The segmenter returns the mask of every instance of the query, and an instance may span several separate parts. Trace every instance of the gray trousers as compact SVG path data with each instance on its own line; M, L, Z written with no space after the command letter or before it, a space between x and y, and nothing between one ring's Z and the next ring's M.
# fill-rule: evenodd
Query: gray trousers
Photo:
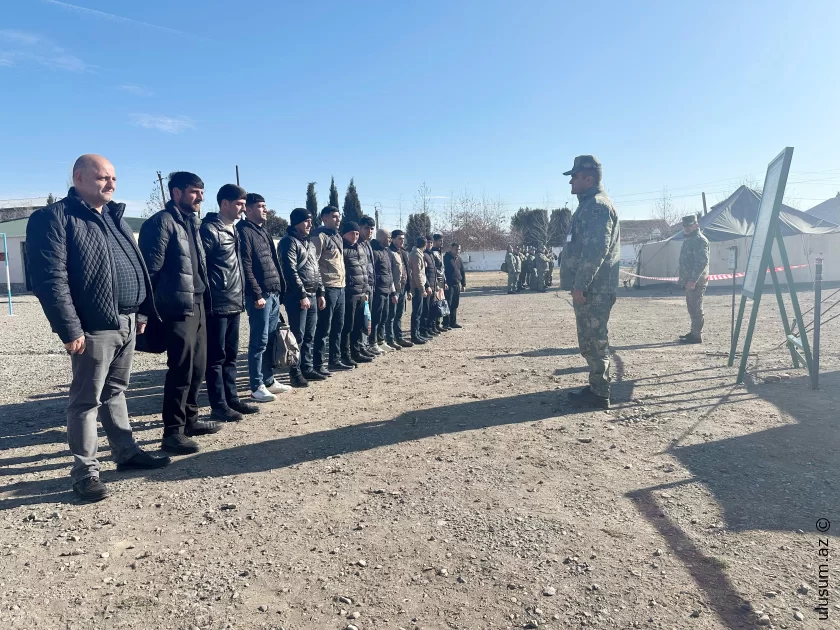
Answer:
M124 392L128 386L135 344L135 315L119 315L121 329L86 333L84 353L72 355L71 360L73 377L69 392L69 403L67 411L67 430L69 447L74 459L71 475L74 482L90 477L98 477L100 468L97 458L98 442L97 417L101 423L111 447L113 460L117 463L122 463L141 451L132 434Z

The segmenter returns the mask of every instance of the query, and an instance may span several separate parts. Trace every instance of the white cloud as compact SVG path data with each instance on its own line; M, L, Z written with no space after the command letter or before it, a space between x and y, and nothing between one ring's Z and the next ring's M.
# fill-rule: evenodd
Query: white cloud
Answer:
M34 63L48 68L76 72L87 72L96 67L87 63L80 58L70 53L63 48L36 34L11 30L0 30L0 66L10 67L23 63Z
M174 118L166 116L156 116L149 114L131 114L132 124L146 128L153 129L172 134L179 134L186 130L195 128L194 122L191 118L184 116Z
M138 96L147 97L154 96L155 93L149 89L143 86L134 84L124 84L120 86L120 90L128 92Z

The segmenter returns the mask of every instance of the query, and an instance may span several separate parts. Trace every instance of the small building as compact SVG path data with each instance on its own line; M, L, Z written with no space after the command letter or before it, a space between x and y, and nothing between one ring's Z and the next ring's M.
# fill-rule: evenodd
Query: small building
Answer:
M636 261L643 244L662 240L670 236L674 231L665 220L620 220L620 260L622 265L633 265Z
M10 281L13 294L32 291L26 260L26 227L29 219L28 214L26 217L8 221L0 222L0 234L5 232L8 252L0 252L0 289L3 293L7 292L5 270L5 257L8 256ZM137 217L124 217L131 229L136 240L139 236L139 230L145 219ZM2 237L0 237L0 248L2 248Z

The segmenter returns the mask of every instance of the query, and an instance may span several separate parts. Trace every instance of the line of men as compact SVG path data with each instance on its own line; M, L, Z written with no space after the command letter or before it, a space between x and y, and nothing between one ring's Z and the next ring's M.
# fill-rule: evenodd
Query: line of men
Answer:
M73 164L73 185L65 198L32 214L27 225L28 261L34 291L51 326L71 358L72 373L67 414L68 442L74 461L71 473L74 493L85 503L105 499L110 493L99 477L97 418L103 426L118 470L162 468L172 460L142 451L132 434L125 396L137 341L147 350L167 353L167 368L163 393L161 450L180 456L200 450L195 437L219 432L225 424L259 411L257 406L239 399L236 377L241 312L249 315L248 366L250 397L253 402L272 402L279 394L369 362L385 352L427 343L431 338L461 325L457 323L458 300L467 283L457 242L443 255L441 235L419 239L409 255L404 248L405 233L379 230L372 240L375 223L369 216L342 224L339 209L328 206L321 211L322 226L311 235L312 217L302 207L292 211L288 230L277 248L265 227L267 211L264 197L227 183L217 193L218 212L199 218L205 185L193 172L173 172L169 179L170 202L144 222L137 242L123 217L126 205L112 201L117 182L114 166L101 155L83 155ZM301 352L300 363L289 368L291 387L276 380L272 361L282 305ZM199 419L198 391L205 379L212 411L209 419ZM404 338L402 319L407 299L412 301L411 342ZM444 290L451 310L443 319L434 308Z
M538 292L545 292L552 283L554 264L557 258L549 246L524 246L508 245L503 269L508 273L508 294L522 292L526 287Z

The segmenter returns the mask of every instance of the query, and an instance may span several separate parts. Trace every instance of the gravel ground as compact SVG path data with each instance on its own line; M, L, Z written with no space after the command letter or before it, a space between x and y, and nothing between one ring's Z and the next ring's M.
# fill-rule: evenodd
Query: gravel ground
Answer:
M683 347L672 341L688 327L683 298L678 292L621 290L612 319L616 403L610 411L577 410L565 401L564 391L585 383L584 363L576 350L573 313L565 293L504 295L501 272L471 275L472 288L462 296L462 330L449 332L429 345L386 355L372 364L262 406L262 413L201 440L203 451L153 473L117 473L102 438L103 476L114 495L97 505L77 505L70 490L64 416L70 363L32 296L15 298L16 317L0 317L0 628L257 628L290 629L657 628L840 628L839 567L834 559L840 528L839 411L840 401L840 319L824 327L822 390L812 393L803 370L793 370L785 349L772 349L783 337L774 299L763 301L746 385L734 386L735 370L727 367L730 298L723 293L708 296L706 344ZM137 437L149 450L158 448L163 359L139 354L128 397ZM819 620L819 566L828 565L828 620ZM825 535L815 529L820 517L834 523ZM240 385L247 387L243 360Z

